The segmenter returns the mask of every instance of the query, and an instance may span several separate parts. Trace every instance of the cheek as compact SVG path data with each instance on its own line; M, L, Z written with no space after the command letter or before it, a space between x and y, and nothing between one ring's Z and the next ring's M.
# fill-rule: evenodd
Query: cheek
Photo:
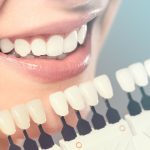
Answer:
M5 0L0 0L0 7L1 7Z
M92 42L92 54L94 58L95 56L95 59L98 55L100 51L102 43L101 27L101 25L99 19L99 17L94 24L92 32L92 40L91 38Z

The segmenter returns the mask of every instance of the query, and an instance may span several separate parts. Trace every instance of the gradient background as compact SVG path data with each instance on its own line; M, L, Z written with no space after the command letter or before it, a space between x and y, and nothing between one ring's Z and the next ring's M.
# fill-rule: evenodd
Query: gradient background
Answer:
M139 61L142 62L147 59L150 58L150 0L122 0L122 3L120 7L117 15L114 21L113 25L105 43L102 49L103 49L99 57L99 60L97 66L97 75L104 74L102 73L108 74L111 79L113 85L114 91L114 97L111 101L111 104L120 111L121 114L123 115L127 113L126 107L128 103L128 100L125 93L121 90L117 83L115 77L115 71L121 68L126 67L131 64ZM97 109L102 113L104 114L106 113L105 106L103 102L104 101L100 101L100 104ZM138 88L137 89L133 94L133 96L137 101L141 99L141 96L139 91ZM150 86L146 87L146 91L150 93Z

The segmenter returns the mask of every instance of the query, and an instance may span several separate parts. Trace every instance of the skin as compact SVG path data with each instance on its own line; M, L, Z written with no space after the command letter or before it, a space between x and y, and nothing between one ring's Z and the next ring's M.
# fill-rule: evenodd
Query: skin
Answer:
M93 79L95 72L96 64L99 51L103 43L113 18L116 9L118 4L116 1L112 6L109 11L106 15L106 19L104 19L102 24L100 24L100 18L99 16L93 26L92 35L92 39L91 60L89 65L86 70L77 76L67 80L54 83L49 83L47 84L32 80L32 79L19 72L14 70L11 66L4 63L0 61L0 93L0 110L9 109L15 105L25 103L34 99L37 98L41 99L47 113L47 122L44 126L45 130L50 133L59 132L57 131L61 129L62 125L58 116L54 113L52 109L48 103L48 98L51 93L58 91L63 90L69 86ZM29 32L28 28L29 29L37 27L40 23L41 26L48 23L53 23L58 21L63 21L68 20L74 17L75 18L81 17L82 14L77 12L68 13L62 9L62 5L59 4L59 0L54 2L46 0L20 0L22 1L14 0L0 0L0 39L6 37L10 37L15 38L11 35L15 34L16 30L24 33ZM72 125L76 125L76 116L74 115L74 111L70 109L70 114L66 118L67 122ZM28 133L33 137L38 136L38 131L36 125L32 122ZM65 3L68 8L75 6L86 0L78 0L78 2L75 0L66 0ZM6 148L7 143L5 135L0 132L0 147ZM22 132L18 128L16 133L13 139L16 140L22 137ZM87 111L83 111L83 115L87 114Z

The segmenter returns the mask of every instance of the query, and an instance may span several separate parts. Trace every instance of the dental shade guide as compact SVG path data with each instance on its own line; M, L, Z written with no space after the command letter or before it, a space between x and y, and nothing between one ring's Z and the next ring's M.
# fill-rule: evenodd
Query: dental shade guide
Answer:
M144 87L148 85L148 75L146 71L146 67L148 69L149 66L145 67L143 64L138 62L139 63L135 63L131 65L128 67L131 74L133 78L135 83L140 89L142 96L141 103L144 110L150 110L150 100L148 100L150 97L147 95L146 94L144 90Z
M7 149L12 150L21 150L21 149L18 145L14 144L13 140L12 140L11 136L8 136L9 148Z
M106 126L106 122L104 118L101 114L97 113L95 107L93 106L91 106L91 110L93 113L92 118L91 122L92 120L92 124L95 130L98 130L104 128Z
M149 96L145 93L144 88L148 83L147 75L141 63L136 63L126 68L121 69L116 72L116 77L122 90L127 94L129 101L127 107L130 115L125 115L124 121L121 117L118 110L112 107L109 100L113 98L113 91L110 80L107 75L102 75L89 82L82 83L78 86L73 86L67 89L63 92L59 92L52 94L50 103L52 107L55 112L60 118L63 125L61 132L63 139L59 141L60 147L55 144L51 135L47 134L44 130L42 126L46 121L45 113L40 100L35 100L30 102L26 105L28 109L31 119L37 124L40 134L38 141L40 145L40 149L36 140L32 140L28 135L27 130L29 127L28 113L27 115L25 108L23 111L23 107L13 109L12 114L14 120L17 126L23 131L25 138L25 143L29 142L29 144L24 144L24 150L38 150L42 149L57 150L92 150L90 149L99 150L140 150L144 147L144 150L149 150L150 146L150 121L149 123L150 112L145 110L150 110L149 101ZM21 150L21 147L15 145L11 137L15 132L15 128L12 120L10 115L8 111L0 112L0 127L3 132L7 135L9 144L9 150ZM67 124L65 118L69 113L68 104L74 109L78 119L77 128L78 134L76 133L76 129ZM97 112L95 106L99 103L98 95L104 99L105 104L107 108L106 117L108 122L105 121L104 116ZM135 91L135 85L139 86L142 96L141 103L144 110L142 111L140 104L133 99L131 94ZM81 111L85 109L87 105L90 107L92 114L91 122L92 126L90 124L87 120L82 118ZM146 66L150 75L150 59ZM21 114L22 117L17 118L15 114ZM5 125L10 124L10 128L5 127Z
M42 125L38 125L39 131L40 131L40 135L38 139L38 141L42 149L46 149L50 148L54 146L54 142L52 136L46 133L43 128Z
M140 89L142 96L141 103L144 110L150 110L150 96L148 96L145 92L144 88L142 87L140 87Z
M29 136L26 130L23 130L23 132L25 139L23 146L25 150L38 150L38 147L36 141L35 141L29 137Z
M121 120L121 116L120 116L118 111L116 109L112 108L108 100L105 100L105 103L108 109L107 110L106 116L107 118L109 123L112 124L119 122Z
M142 111L139 103L134 100L131 95L131 92L135 91L135 83L131 74L128 68L124 68L119 70L116 72L116 78L122 90L127 93L127 95L129 100L127 108L129 113L131 116L135 116L141 113Z
M91 121L92 125L94 128L95 129L100 129L105 127L106 125L106 123L104 117L97 112L95 108L95 106L99 103L98 94L95 87L94 86L93 82L91 81L87 81L89 82L81 83L79 86L79 88L83 97L84 97L84 99L87 105L90 106L91 112L93 112L92 118Z
M120 121L121 119L121 117L118 111L110 105L109 100L110 99L113 97L113 91L111 83L109 77L106 75L102 75L94 79L94 83L99 94L99 95L105 99L105 103L107 108L106 116L108 120L109 123L112 124L113 124Z
M77 129L79 133L79 135L85 135L89 134L92 130L90 125L88 121L84 120L81 116L80 112L78 111L76 111L76 113L78 120L77 125Z
M127 108L128 108L128 111L131 116L135 116L141 113L142 111L142 110L139 103L134 100L131 95L131 93L127 93L127 94L129 101Z
M77 137L75 129L67 124L64 117L61 117L61 120L63 124L63 129L62 127L61 133L63 137L63 138L65 141L69 141L73 140Z

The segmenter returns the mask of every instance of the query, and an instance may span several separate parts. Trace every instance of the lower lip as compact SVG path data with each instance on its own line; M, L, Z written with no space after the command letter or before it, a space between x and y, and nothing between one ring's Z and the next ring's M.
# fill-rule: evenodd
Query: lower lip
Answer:
M88 33L85 43L81 46L74 52L68 55L65 59L61 60L48 59L36 58L17 58L13 56L2 54L4 53L0 53L0 60L6 62L4 63L10 65L19 72L23 73L26 76L30 76L30 77L39 81L48 83L51 82L56 82L62 80L64 80L70 78L79 74L85 70L89 63L90 58L90 54L91 42L90 33Z

